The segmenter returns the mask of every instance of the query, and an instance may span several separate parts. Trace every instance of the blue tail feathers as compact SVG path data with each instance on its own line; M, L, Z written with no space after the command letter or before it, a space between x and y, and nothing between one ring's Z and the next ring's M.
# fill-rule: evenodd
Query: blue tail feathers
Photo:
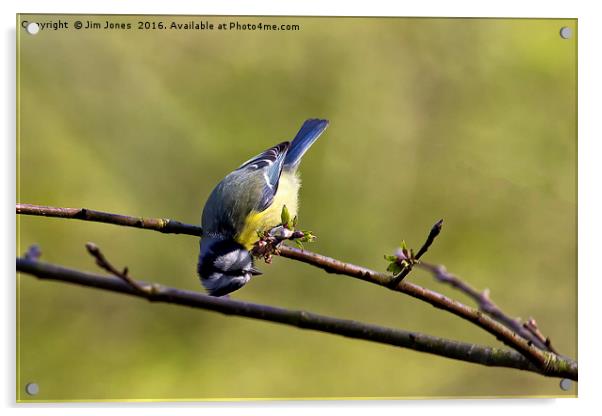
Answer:
M284 169L292 170L296 169L305 153L323 132L329 124L329 120L317 119L307 119L304 123L291 143L286 155L284 162Z

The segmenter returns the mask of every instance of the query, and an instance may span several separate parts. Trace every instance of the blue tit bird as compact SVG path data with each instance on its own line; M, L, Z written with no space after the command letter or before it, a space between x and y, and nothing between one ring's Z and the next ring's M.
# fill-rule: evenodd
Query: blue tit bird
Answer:
M262 274L254 267L253 258L250 251L259 238L258 234L280 225L283 206L286 205L292 218L298 214L298 193L301 183L297 170L303 156L330 123L326 120L310 119L305 121L292 142L285 141L270 148L246 162L225 177L212 191L203 209L202 222L203 235L200 244L200 252L197 270L203 285L211 296L223 296L244 286L252 276Z

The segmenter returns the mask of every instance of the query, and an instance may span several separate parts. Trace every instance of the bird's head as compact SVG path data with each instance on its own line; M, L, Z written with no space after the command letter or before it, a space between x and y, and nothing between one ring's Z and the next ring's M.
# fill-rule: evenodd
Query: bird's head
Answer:
M242 245L232 240L223 240L208 238L201 239L201 248L197 270L203 285L211 296L223 296L240 288L246 284L253 276L263 274L254 267L253 259L249 251L245 249Z

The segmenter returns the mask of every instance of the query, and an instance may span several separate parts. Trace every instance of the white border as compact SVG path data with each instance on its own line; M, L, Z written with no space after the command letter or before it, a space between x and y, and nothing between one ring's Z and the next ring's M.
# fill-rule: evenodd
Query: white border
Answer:
M595 325L595 316L601 315L598 308L602 276L597 260L601 228L600 184L595 178L600 177L601 109L595 105L602 93L600 86L602 67L600 62L601 16L595 9L595 1L557 1L535 2L509 0L493 2L473 1L418 1L396 4L392 1L376 0L358 2L325 0L284 1L266 0L197 1L167 0L162 2L105 0L78 2L62 0L24 0L10 3L0 2L3 38L1 70L4 96L0 102L3 131L1 172L2 178L2 245L0 262L4 267L2 298L1 342L2 374L0 381L1 405L8 415L79 415L84 407L86 414L98 415L124 408L131 415L163 415L167 412L190 415L205 412L233 415L243 411L252 415L301 414L317 410L323 415L338 410L351 414L364 414L368 411L384 414L398 414L403 411L415 411L428 414L443 413L450 415L488 414L495 415L518 411L541 412L550 415L569 413L591 414L590 409L599 402L602 370L597 352L601 348L600 325ZM478 17L549 17L578 18L579 47L579 343L580 380L579 385L579 399L541 400L470 400L375 402L330 402L212 403L68 405L15 405L14 356L14 271L12 267L14 251L14 228L13 205L15 201L14 169L15 151L15 68L15 16L16 12L64 13L182 14L293 15L409 16Z

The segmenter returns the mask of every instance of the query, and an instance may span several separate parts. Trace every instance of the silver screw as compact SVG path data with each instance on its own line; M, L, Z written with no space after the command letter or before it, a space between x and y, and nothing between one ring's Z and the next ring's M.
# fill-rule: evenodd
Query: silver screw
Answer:
M40 29L39 25L35 22L31 22L26 25L26 30L29 34L34 35L38 33Z
M562 27L559 32L562 39L567 39L571 38L572 34L572 29L569 27Z
M572 381L569 379L562 379L560 382L560 387L563 391L567 391L571 389L572 385Z
M25 390L27 394L33 396L38 394L39 392L39 387L37 383L29 383L25 386Z

